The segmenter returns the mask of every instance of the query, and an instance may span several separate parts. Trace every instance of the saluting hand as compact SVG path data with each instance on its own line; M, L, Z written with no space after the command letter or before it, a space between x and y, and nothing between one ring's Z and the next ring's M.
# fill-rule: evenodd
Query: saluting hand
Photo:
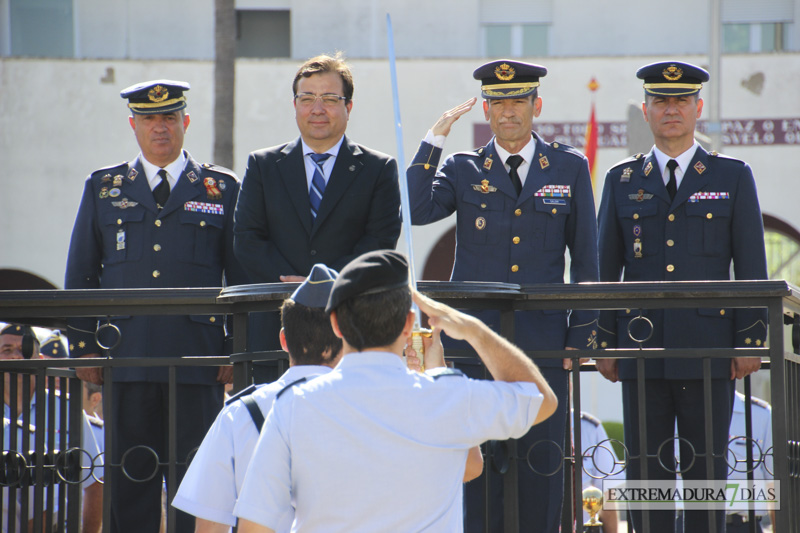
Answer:
M454 122L458 120L462 115L471 110L477 101L477 97L474 97L469 100L452 109L445 112L432 127L431 130L434 135L448 135Z

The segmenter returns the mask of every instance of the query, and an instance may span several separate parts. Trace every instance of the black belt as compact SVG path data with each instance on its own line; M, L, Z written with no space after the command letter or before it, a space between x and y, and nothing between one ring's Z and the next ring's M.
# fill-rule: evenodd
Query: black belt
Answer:
M749 522L749 515L744 515L736 513L737 514L726 514L726 524L731 525L738 525L745 524ZM754 518L756 522L760 522L763 517L758 515Z

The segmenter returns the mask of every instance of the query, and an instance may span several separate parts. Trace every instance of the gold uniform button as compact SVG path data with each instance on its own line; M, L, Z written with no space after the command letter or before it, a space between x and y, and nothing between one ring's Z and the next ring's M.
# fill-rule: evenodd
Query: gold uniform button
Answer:
M634 220L638 220L639 218L640 217L638 213L634 213L633 218Z
M480 206L483 210L484 209L488 206L484 203L481 203Z
M553 208L551 212L553 213L551 214L555 214L553 215L557 214L557 209L555 208Z
M216 318L213 316L212 315L209 319L209 320L211 323L215 323L216 322Z
M156 227L160 227L161 225L161 220L156 220L155 223Z
M517 236L515 236L512 240L512 241L514 244L518 244L520 242L520 238Z
M667 246L670 247L674 246L674 241L672 239L668 239L666 242Z
M674 214L670 214L668 217L668 220L671 222L675 220L675 218Z
M511 267L511 271L515 273L518 272L519 268L518 265L512 265Z
M158 252L162 249L161 248L160 244L155 244L153 247L154 251Z
M625 310L626 314L630 314L631 313L631 309L627 309Z
M200 221L200 227L204 227L206 226L206 222L204 221Z
M726 310L722 309L720 311L720 315L723 316L724 316L726 312L724 311Z
M761 339L757 339L756 342L756 346L760 346L762 345L762 341Z
M522 212L522 210L520 209L516 209L514 213L516 217L517 216L521 216Z
M158 278L160 276L160 272L158 270L154 270L152 274L152 275L154 278Z
M711 219L713 218L713 214L709 212L708 214L707 212L706 218L710 220Z
M670 264L671 265L667 265L666 270L669 272L673 272L675 269L674 265Z
M120 225L122 224L122 220L121 219L117 219L117 224Z

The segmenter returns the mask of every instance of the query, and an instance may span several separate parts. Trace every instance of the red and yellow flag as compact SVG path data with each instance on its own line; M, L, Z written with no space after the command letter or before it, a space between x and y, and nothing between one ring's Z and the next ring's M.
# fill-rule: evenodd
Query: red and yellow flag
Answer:
M598 143L597 128L597 123L595 115L595 103L593 99L591 106L590 118L586 128L584 148L584 152L587 157L593 190L596 190L595 168ZM599 86L593 77L588 86L593 95Z

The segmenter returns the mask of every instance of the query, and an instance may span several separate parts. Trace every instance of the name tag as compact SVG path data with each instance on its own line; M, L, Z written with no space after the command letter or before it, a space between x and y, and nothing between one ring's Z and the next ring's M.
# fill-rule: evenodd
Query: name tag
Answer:
M562 199L544 198L542 202L546 205L566 205L566 200Z

